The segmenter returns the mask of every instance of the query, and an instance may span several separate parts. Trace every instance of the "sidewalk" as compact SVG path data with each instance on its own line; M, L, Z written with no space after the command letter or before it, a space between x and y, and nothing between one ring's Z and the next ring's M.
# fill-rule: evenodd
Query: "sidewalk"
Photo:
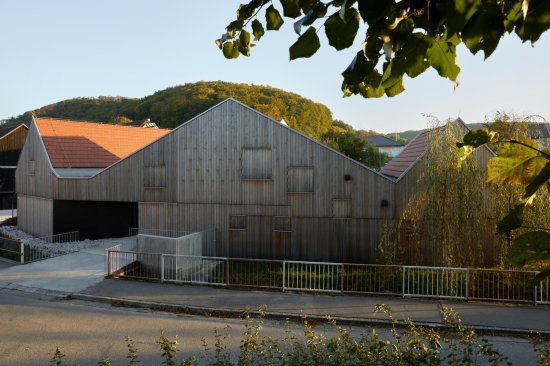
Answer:
M340 323L357 324L387 324L387 316L373 313L374 306L382 303L391 307L394 317L398 319L410 318L417 324L438 327L442 326L440 310L442 304L458 311L464 324L482 331L490 331L527 334L531 329L550 333L550 307L540 306L475 303L394 297L325 295L289 293L274 291L241 290L212 287L168 284L126 280L104 279L104 247L99 247L30 264L0 268L0 288L19 290L27 292L46 293L81 300L111 303L115 305L147 308L185 313L217 315L222 317L237 316L247 307L254 311L262 305L267 305L267 317L298 319L303 315L319 320L330 314Z

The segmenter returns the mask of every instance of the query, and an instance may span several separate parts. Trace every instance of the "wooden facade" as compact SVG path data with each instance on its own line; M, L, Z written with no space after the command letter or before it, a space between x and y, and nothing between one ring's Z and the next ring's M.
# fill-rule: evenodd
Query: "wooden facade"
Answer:
M33 123L17 169L17 191L20 196L19 228L36 235L48 235L55 233L56 201L81 201L137 203L137 220L139 227L147 229L182 230L197 231L216 228L216 255L254 258L371 263L376 261L377 249L385 226L397 220L405 205L407 192L416 182L415 173L399 180L391 179L232 99L228 99L125 158L94 175L86 178L60 176L52 166L37 126Z
M27 144L23 150L17 171L17 190L21 198L20 228L36 235L50 235L53 231L54 205L44 203L58 200L120 202L138 202L138 226L149 229L190 230L217 229L218 254L239 257L358 262L374 262L380 234L386 222L395 218L395 185L393 181L349 158L233 100L229 99L182 125L163 137L89 178L71 178L59 176L52 166L36 124L31 125ZM382 207L383 199L391 204Z

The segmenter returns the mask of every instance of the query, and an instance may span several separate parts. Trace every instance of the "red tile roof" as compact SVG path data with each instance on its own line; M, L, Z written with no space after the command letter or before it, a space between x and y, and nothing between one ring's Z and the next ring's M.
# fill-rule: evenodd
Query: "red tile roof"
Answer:
M169 132L167 129L155 129L134 127L88 122L52 119L35 117L35 121L46 148L52 164L56 168L104 168L120 160Z
M429 131L424 131L415 137L410 143L406 145L402 152L383 167L380 172L385 175L394 178L399 178L417 161L420 156L422 156L427 149L427 139Z

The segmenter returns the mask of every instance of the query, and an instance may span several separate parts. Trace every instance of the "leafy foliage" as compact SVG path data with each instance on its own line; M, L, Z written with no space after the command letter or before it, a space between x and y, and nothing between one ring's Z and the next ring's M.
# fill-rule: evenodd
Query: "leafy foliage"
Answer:
M492 54L505 34L514 32L523 41L536 42L550 26L550 3L546 0L447 0L431 1L363 0L359 1L341 0L330 1L316 0L281 0L277 2L264 0L252 0L247 4L241 5L237 13L237 19L229 24L224 34L216 42L226 58L235 58L240 55L249 56L252 43L235 47L234 42L240 42L240 38L250 24L255 33L260 29L262 11L265 6L265 21L267 30L277 30L284 24L284 18L296 19L293 27L300 37L290 48L290 59L313 56L320 47L318 30L324 26L328 44L339 51L353 46L362 23L367 27L361 48L343 74L342 92L346 95L359 94L367 98L396 95L404 91L403 78L405 74L412 78L421 74L429 67L436 69L440 76L449 79L457 86L460 69L456 63L456 49L461 42L474 54L482 50L486 58ZM283 18L275 6L279 5L283 12ZM310 26L304 34L301 30L302 26ZM226 52L229 47L233 52Z
M215 328L214 333L215 343L211 346L203 338L203 351L194 356L179 359L178 335L172 340L162 332L156 343L160 346L162 365L206 365L225 366L248 365L296 366L300 365L378 365L382 366L407 365L413 366L428 365L460 365L464 366L484 364L496 365L511 365L506 355L498 350L485 339L479 339L474 330L464 326L457 312L443 304L440 311L446 329L442 331L434 328L418 326L409 319L399 320L394 317L390 307L380 303L374 307L376 313L385 314L389 327L388 332L380 332L374 328L368 328L360 334L338 325L330 316L326 317L326 330L315 329L317 323L304 317L302 321L302 335L288 329L286 338L273 338L263 334L265 305L260 308L258 318L252 318L248 309L243 314L244 330L240 338L240 346L236 352L229 347L231 326L225 326L223 335ZM550 352L548 337L535 333L530 338L535 356L539 365L547 365ZM67 365L63 361L64 356L58 348L49 365ZM136 349L128 365L134 365L139 361ZM108 358L97 363L101 365L112 364Z
M364 139L359 136L355 131L351 130L340 132L335 129L324 134L322 138L322 142L350 157L372 168L376 169L380 168L390 160L388 155L379 152L377 148L370 144Z
M519 203L516 202L514 208L510 205L508 214L502 218L498 225L498 232L511 238L513 231L522 230L521 234L515 238L508 255L508 262L514 265L523 265L527 262L550 260L550 200L549 196L550 188L550 155L539 147L536 141L526 138L524 133L507 128L505 123L509 118L505 117L503 122L495 125L505 132L501 138L496 131L483 130L479 131L471 131L464 136L463 142L457 144L466 153L486 144L493 143L498 147L496 155L489 162L487 169L487 181L499 185L510 184L523 185L524 192ZM543 200L540 226L525 225L525 218L530 210L537 195L542 196ZM543 269L543 276L550 276L550 265ZM490 134L493 138L486 138ZM484 138L479 138L481 134Z
M423 159L420 178L417 183L418 190L411 198L403 214L400 231L404 237L400 240L405 248L400 249L401 255L406 258L399 260L411 264L475 267L493 265L496 259L491 256L489 248L494 247L494 222L490 219L494 215L491 209L486 203L490 201L492 196L484 181L483 170L475 159L469 159L458 166L459 153L453 143L464 131L460 122L449 122L444 125L435 120L430 123L435 127L429 130L427 140L427 152ZM473 257L470 253L477 253Z

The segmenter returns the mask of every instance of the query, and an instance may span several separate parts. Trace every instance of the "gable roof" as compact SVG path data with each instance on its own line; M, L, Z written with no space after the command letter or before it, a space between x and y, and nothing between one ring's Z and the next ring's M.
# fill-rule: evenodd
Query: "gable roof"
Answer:
M109 166L171 131L166 129L153 129L87 122L34 117L33 119L38 129L53 167L58 168L104 168Z
M15 131L22 128L28 130L28 126L26 124L22 123L21 124L15 127L0 129L0 139L2 139L6 137Z
M366 138L368 142L369 143L377 147L383 147L390 146L399 147L404 146L404 144L395 140L382 135L376 135L374 136L369 136Z
M398 155L383 167L380 172L387 176L398 179L408 171L415 163L427 150L427 138L430 130L426 130L418 135L408 144L404 148L399 155Z

